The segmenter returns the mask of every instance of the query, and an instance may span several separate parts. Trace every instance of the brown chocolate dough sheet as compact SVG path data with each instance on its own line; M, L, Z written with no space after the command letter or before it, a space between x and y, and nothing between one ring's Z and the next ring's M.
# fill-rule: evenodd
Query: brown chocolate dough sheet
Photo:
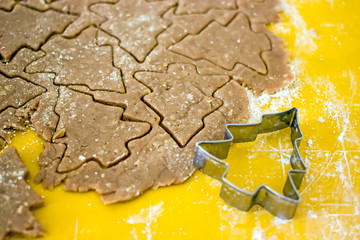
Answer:
M245 123L249 115L246 87L256 95L274 92L290 84L293 78L288 65L289 56L284 47L284 41L269 31L266 25L280 21L278 9L281 0L176 0L75 0L42 1L38 0L0 0L0 146L5 146L9 142L14 130L23 130L30 126L45 140L44 149L39 159L41 169L35 180L50 189L63 183L66 190L75 192L98 191L104 204L133 199L148 189L184 182L194 171L193 162L195 142L202 140L218 140L223 138L226 123Z

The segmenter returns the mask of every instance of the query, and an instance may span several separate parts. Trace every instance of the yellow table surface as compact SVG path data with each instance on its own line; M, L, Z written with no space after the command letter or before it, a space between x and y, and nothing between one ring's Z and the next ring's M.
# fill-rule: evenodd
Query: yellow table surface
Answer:
M269 27L287 41L292 60L291 65L296 73L296 79L293 86L272 96L264 95L258 98L251 97L252 121L258 121L262 113L283 110L296 106L300 112L300 123L304 136L300 149L303 157L309 168L300 190L302 200L293 221L286 221L276 218L259 207L253 207L249 213L236 210L223 202L219 197L220 183L198 172L186 183L153 191L149 191L137 199L129 202L104 206L95 192L85 193L67 193L59 187L52 191L46 190L40 185L33 184L32 179L38 171L37 159L42 149L42 142L32 130L16 134L13 141L30 172L30 184L45 200L45 206L32 212L47 230L44 240L65 239L203 239L360 239L360 141L360 13L360 0L288 0L282 23ZM281 191L289 165L289 155L292 149L288 137L288 129L261 137L255 143L239 144L233 145L227 160L231 165L228 178L240 187L252 191L261 184L265 183L276 190Z

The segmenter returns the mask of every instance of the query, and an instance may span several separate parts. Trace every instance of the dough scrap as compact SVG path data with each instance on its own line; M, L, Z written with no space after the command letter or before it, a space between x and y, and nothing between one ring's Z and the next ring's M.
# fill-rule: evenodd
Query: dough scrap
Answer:
M43 199L34 191L30 187L26 182L28 171L22 162L14 146L10 146L5 152L0 155L0 216L1 214L0 223L0 239L4 239L7 234L16 233L28 237L38 237L42 236L44 231L41 225L30 212L30 208L35 208L43 205Z
M66 173L58 173L57 168L63 156L66 149L66 145L61 143L56 143L44 142L44 151L40 154L38 162L41 168L40 172L35 176L34 181L35 183L39 183L43 182L44 187L48 189L52 189L60 184L66 177Z
M0 137L6 141L7 143L11 143L11 139L15 131L24 131L31 126L30 121L31 116L36 110L39 104L40 96L30 100L21 107L17 109L10 107L5 109L4 111L0 112Z

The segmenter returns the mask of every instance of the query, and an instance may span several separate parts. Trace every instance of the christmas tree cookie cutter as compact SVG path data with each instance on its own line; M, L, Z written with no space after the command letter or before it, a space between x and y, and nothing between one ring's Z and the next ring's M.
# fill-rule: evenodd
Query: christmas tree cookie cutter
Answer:
M277 113L263 115L260 123L248 124L227 124L226 131L224 140L216 141L201 141L196 144L196 150L194 162L195 167L205 174L220 181L222 185L220 192L220 196L225 202L234 207L241 210L246 211L250 210L253 205L259 205L263 207L272 214L283 219L290 219L294 218L296 210L301 199L298 190L300 186L307 169L306 165L302 159L298 149L303 136L298 121L298 111L296 107L291 109ZM266 185L260 185L252 194L234 185L225 178L229 168L229 164L221 159L227 158L228 152L232 143L238 143L255 141L258 135L278 131L290 127L293 149L290 161L292 169L289 170L282 194L276 192Z

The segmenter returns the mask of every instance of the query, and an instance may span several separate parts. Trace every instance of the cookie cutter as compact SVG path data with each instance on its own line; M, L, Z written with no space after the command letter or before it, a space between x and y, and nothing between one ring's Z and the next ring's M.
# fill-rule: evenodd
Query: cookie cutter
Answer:
M226 131L224 140L216 141L205 141L197 142L194 162L194 166L207 175L221 182L222 184L220 192L220 197L228 204L236 208L245 211L249 211L253 205L260 205L273 215L283 219L293 219L297 208L301 198L298 190L300 186L307 169L306 165L302 159L298 149L303 136L298 121L298 111L296 107L291 109L277 113L263 115L260 123L246 124L227 124ZM260 185L252 194L236 186L225 178L229 168L229 164L221 159L227 158L228 153L230 146L234 143L250 142L256 140L257 135L281 130L290 127L291 133L291 140L293 147L290 163L292 168L288 173L286 181L283 190L283 195L276 192L266 185Z

